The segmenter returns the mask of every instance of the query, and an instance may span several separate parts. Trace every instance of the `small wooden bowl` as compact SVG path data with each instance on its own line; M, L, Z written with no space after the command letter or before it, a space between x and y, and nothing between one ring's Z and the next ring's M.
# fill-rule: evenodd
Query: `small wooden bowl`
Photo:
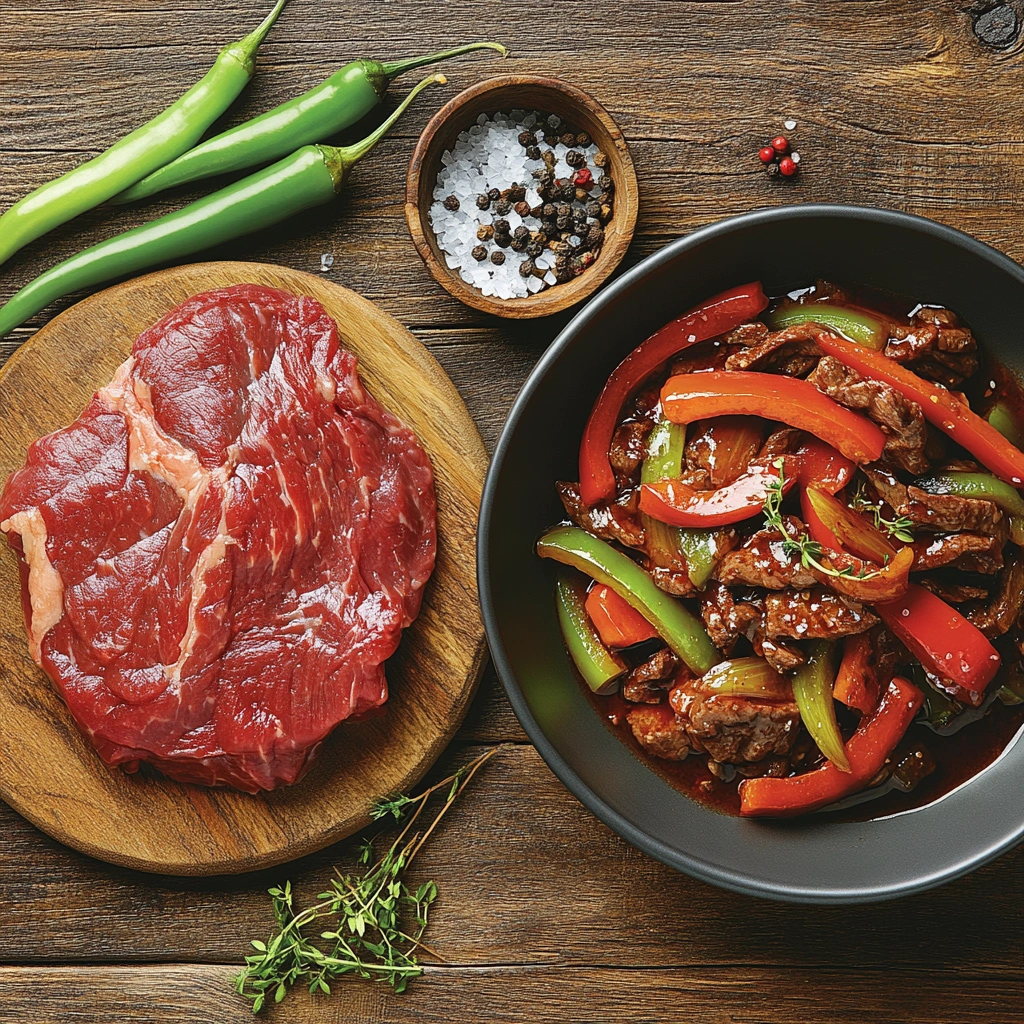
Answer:
M632 238L638 213L639 193L634 166L621 131L606 110L589 95L559 79L528 76L506 75L490 78L467 89L439 110L423 131L412 156L408 172L405 213L412 239L431 274L443 287L462 302L474 308L503 317L522 319L550 315L576 304L594 292L618 266ZM475 123L481 112L489 115L514 109L555 113L574 129L586 131L609 159L609 170L615 185L613 212L598 259L573 281L556 284L530 296L505 300L486 296L448 268L428 218L443 153L452 148L458 135Z

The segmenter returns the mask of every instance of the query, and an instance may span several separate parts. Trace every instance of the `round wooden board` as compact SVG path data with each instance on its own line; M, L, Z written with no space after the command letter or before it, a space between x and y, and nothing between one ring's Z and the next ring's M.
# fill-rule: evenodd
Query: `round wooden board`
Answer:
M28 654L16 558L5 543L0 550L0 796L33 823L63 843L106 861L146 871L191 875L237 873L280 863L324 847L366 825L373 800L417 783L455 733L476 688L486 649L476 593L474 545L477 513L487 458L480 436L454 386L431 355L398 322L355 293L314 276L271 265L224 261L180 267L144 276L89 297L54 319L15 353L0 373L0 480L22 465L29 443L73 421L128 354L137 335L191 295L232 284L258 283L317 298L337 321L342 343L357 354L362 378L375 397L414 430L433 462L438 502L438 557L420 614L387 666L390 695L383 717L337 727L307 777L295 786L256 796L177 783L148 768L132 776L106 766L76 728L61 699Z

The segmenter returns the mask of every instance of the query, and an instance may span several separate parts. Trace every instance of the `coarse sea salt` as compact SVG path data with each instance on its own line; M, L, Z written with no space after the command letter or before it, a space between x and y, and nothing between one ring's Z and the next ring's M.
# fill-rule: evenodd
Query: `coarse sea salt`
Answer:
M543 275L523 277L519 270L530 257L526 252L517 252L510 247L499 249L492 239L486 242L487 258L479 262L471 253L481 242L477 234L478 227L492 224L496 216L493 209L481 210L476 206L476 196L496 188L500 193L517 184L526 187L526 202L533 208L543 201L532 184L534 171L545 167L542 159L530 159L518 139L521 132L533 129L543 118L535 111L514 110L491 117L481 113L474 125L459 134L452 149L443 153L428 217L448 267L484 295L507 299L522 298L558 283L553 269L557 257L547 248L534 262ZM591 173L594 183L588 191L595 198L601 193L596 181L606 172L593 163L598 146L575 147L586 156L586 163L575 169L564 160L570 149L560 142L551 147L556 158L555 177L567 178L585 166ZM524 217L512 210L505 216L511 232L523 225L532 232L541 228L540 220L531 216ZM503 251L506 260L497 266L489 258L494 251ZM456 196L460 208L451 211L443 203L449 196ZM580 245L579 236L572 236L572 245ZM572 207L581 209L585 204L575 201Z

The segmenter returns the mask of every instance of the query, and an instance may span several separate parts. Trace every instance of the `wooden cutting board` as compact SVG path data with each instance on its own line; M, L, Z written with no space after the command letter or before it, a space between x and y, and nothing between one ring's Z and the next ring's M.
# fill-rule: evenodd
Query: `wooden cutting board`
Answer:
M485 648L475 581L475 528L486 458L480 436L453 384L430 354L398 322L352 291L311 275L272 265L225 261L187 266L151 274L100 292L59 315L18 350L0 372L0 481L22 464L31 441L72 422L130 352L135 337L192 294L233 284L258 283L317 298L338 323L342 342L358 355L361 377L373 395L414 430L433 463L438 501L438 558L421 611L386 667L391 693L382 718L338 726L305 779L294 786L255 796L174 782L147 767L132 776L106 766L76 728L64 704L28 653L16 558L5 543L0 543L0 796L33 823L63 843L103 860L146 871L193 875L236 873L280 863L324 847L366 825L373 800L416 784L449 741L464 716L479 679Z

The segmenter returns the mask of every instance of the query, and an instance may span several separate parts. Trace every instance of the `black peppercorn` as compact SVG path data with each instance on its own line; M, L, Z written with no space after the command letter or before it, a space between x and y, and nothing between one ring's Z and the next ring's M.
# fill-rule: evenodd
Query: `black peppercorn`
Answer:
M500 251L495 251L490 254L490 261L497 266L504 264L506 258L504 253Z
M539 219L543 213L543 204L540 203L535 206L529 208L528 215Z
M590 136L587 132L581 132L576 135L575 143L579 148L584 148L590 145L592 140Z
M525 250L529 256L535 259L543 253L544 249L543 245L536 241L531 241L527 246Z
M568 230L571 224L571 218L567 217L558 217L556 223L557 228L561 231L565 231Z
M533 271L533 276L539 279L543 280L547 272L546 268L535 265Z
M495 212L501 217L505 216L512 210L512 203L506 198L501 198L494 205Z
M603 243L604 233L604 229L598 224L594 224L589 227L586 238L588 245L592 248L597 248Z
M492 202L498 201L501 197L501 192L497 188L493 188L488 191L488 196Z
M535 145L537 140L534 132L529 130L525 130L519 134L518 139L519 144L525 148Z
M575 135L569 131L560 136L559 142L563 145L571 148L575 143Z
M526 187L515 181L512 186L508 191L508 199L514 203L522 201L525 199L526 191Z
M549 114L545 120L546 125L552 129L557 130L561 125L561 118L554 114Z
M533 160L537 160L541 159L541 149L536 145L532 145L527 147L525 152L528 159Z
M525 225L517 226L512 233L514 239L529 239L530 235L529 229Z
M482 193L476 196L475 201L477 208L481 210L486 210L489 208L491 201L489 196L485 193Z
M503 249L510 247L512 240L511 235L504 233L495 233L493 240L498 247Z
M521 277L526 278L531 276L535 268L535 264L529 258L520 264L519 269L519 273Z
M453 211L458 211L460 208L460 203L457 197L453 194L446 197L443 201L443 205L446 210Z
M614 192L614 183L611 177L606 174L602 174L598 180L599 187L606 193L610 194Z
M614 206L614 200L612 194L605 192L601 192L597 200L603 205Z
M572 213L572 209L567 203L560 203L557 207L556 214L560 219L569 217Z
M487 241L493 238L495 232L493 226L489 224L482 224L477 228L476 237L481 241Z
M542 209L542 213L544 217L549 219L556 216L556 207L551 203L545 203Z
M571 179L564 179L562 181L559 193L559 198L565 202L572 203L576 198L576 187L574 183Z
M599 168L605 168L608 163L608 158L606 154L598 150L592 157L594 165Z
M510 248L516 252L525 252L528 242L528 238L517 238L513 237L510 242Z
M487 257L487 248L483 245L477 245L472 250L472 257L479 262L484 261Z
M525 218L530 215L531 211L530 205L524 200L516 203L513 208L518 215Z
M511 232L510 226L508 220L502 217L498 217L491 223L495 234L510 234Z
M771 179L779 176L780 172L778 163L773 162L765 166L765 171Z
M586 212L588 216L596 218L600 216L601 207L599 202L591 200L586 203Z
M586 158L583 153L582 153L577 150L570 150L565 156L565 161L570 167L577 168L584 166L586 163Z

